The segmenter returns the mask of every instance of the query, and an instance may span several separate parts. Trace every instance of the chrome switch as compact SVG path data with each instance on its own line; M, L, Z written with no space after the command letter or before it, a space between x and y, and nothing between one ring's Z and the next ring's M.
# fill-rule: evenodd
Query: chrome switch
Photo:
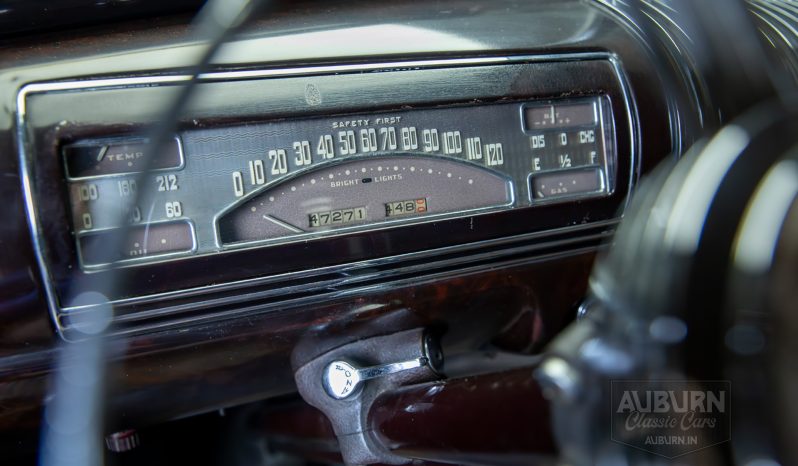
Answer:
M332 397L339 400L347 398L355 393L364 381L384 376L402 371L416 368L428 365L429 361L427 357L421 357L407 361L375 366L364 368L358 368L345 361L334 361L328 365L323 374L323 382L326 392Z

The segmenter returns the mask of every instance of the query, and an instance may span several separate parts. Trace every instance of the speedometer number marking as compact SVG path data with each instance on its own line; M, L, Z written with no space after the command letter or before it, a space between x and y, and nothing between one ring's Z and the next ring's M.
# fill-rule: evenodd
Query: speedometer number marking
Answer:
M335 155L333 139L331 135L321 135L317 147L317 155L323 160L330 159L334 158Z
M460 131L448 131L443 133L444 147L444 154L449 155L454 155L462 153L462 140Z
M361 129L360 134L361 148L363 153L376 152L378 147L377 142L377 136L375 128L368 128L366 129Z
M232 174L232 179L234 196L238 198L244 196L244 187L243 176L240 171L234 171Z
M295 154L295 162L297 166L306 166L312 163L311 149L309 141L296 141L293 143L293 147Z
M381 147L380 147L382 151L391 150L397 150L397 136L395 127L384 127L380 129Z
M424 129L422 133L423 141L423 148L424 152L437 152L440 148L440 144L438 130L433 128L434 129Z
M272 162L271 175L280 175L288 173L288 168L286 151L283 149L277 149L275 150L270 150L267 155Z
M485 151L487 155L486 161L488 166L499 166L504 164L504 159L503 148L501 143L495 143L491 144L485 144Z
M482 145L480 137L466 138L466 148L467 160L481 160L483 157Z
M356 138L353 130L348 130L344 131L340 131L338 134L339 147L339 151L341 155L354 155L357 151Z
M257 159L258 160L252 160L248 162L248 166L250 175L250 181L253 186L258 186L264 184L266 180L264 162L265 161ZM241 193L243 194L243 182L242 185L242 189Z
M402 150L409 151L418 149L418 137L416 127L404 127L401 129L402 137Z

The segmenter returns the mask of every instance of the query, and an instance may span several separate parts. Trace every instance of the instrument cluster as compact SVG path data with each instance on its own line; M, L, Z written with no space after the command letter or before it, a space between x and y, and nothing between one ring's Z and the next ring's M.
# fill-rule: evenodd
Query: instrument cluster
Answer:
M155 155L145 139L115 138L79 141L63 146L62 153L70 198L71 220L83 269L156 261L175 256L211 254L231 248L255 247L409 224L606 195L612 192L615 179L616 153L612 111L606 94L589 97L372 113L279 121L181 132ZM119 206L125 206L125 215L118 215Z
M621 64L609 53L580 53L550 56L489 57L224 72L204 74L188 111L156 152L149 130L186 76L153 76L29 84L18 93L21 160L29 220L53 316L59 328L69 327L72 314L113 301L117 314L137 325L137 321L216 306L243 299L240 289L268 289L269 300L287 294L311 298L331 288L384 281L406 269L414 271L474 260L489 249L493 258L606 226L617 220L636 175L638 149L635 107Z

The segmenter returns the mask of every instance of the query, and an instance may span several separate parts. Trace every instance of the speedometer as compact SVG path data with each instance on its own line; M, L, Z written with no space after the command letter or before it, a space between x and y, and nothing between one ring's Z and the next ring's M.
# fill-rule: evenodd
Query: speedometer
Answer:
M246 202L237 205L221 216L218 223L220 243L224 245L286 237L301 234L311 234L417 219L425 220L441 215L504 207L513 204L513 188L509 180L497 173L454 160L424 156L378 156L366 158L354 158L344 162L306 171L300 175L257 194Z
M603 196L612 193L615 167L614 136L609 97L601 95L584 98L392 111L277 121L182 132L157 158L147 152L146 141L127 138L79 141L63 148L64 164L70 186L72 216L83 266L91 268L117 263L149 261L166 256L209 253L226 249L279 243L476 214L580 198ZM134 228L121 228L115 207L131 197L139 201L129 209L127 220ZM153 170L142 185L137 173L147 157ZM107 241L123 230L127 236L121 241ZM122 244L120 250L107 250L107 244Z

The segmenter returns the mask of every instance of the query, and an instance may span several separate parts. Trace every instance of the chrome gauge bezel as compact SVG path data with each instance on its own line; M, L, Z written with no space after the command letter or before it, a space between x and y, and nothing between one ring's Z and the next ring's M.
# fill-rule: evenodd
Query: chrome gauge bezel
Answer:
M327 236L362 231L375 231L400 226L431 222L460 217L464 215L475 215L506 210L515 205L517 194L514 184L505 176L499 172L491 171L505 179L509 201L502 205L434 214L418 217L402 218L384 221L377 224L370 224L358 225L319 232L310 232L288 236L284 238L267 239L226 244L222 242L219 227L219 218L231 211L247 200L271 188L290 181L315 170L322 170L362 159L367 160L381 157L381 155L358 155L358 156L335 160L311 166L292 173L288 177L279 179L273 183L267 183L259 189L246 195L216 214L213 219L215 233L216 245L219 251L278 245L295 242L304 242L319 239L323 239ZM431 157L430 155L416 155L420 157ZM456 163L466 163L458 159Z

